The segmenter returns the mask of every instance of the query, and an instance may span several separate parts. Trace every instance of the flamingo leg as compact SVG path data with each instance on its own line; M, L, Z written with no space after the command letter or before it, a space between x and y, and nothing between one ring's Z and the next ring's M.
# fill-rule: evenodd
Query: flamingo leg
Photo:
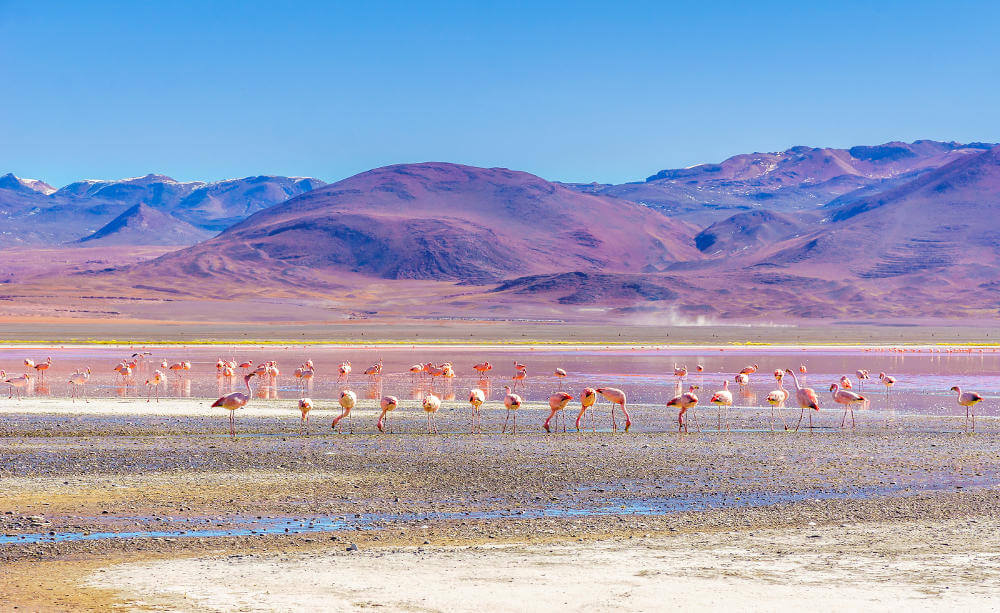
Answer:
M798 422L797 420L796 426L794 431L797 432L799 428L802 418L804 415L805 410L803 407L800 412L800 416Z
M624 402L620 405L623 413L625 417L625 424L624 431L627 433L631 425L630 417L626 409Z
M504 425L502 432L502 434L505 434L510 417L510 411L508 408L507 412Z

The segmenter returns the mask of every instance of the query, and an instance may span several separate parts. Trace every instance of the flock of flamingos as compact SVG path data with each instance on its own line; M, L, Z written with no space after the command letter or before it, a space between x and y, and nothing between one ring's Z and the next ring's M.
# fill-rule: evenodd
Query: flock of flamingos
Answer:
M275 361L266 361L255 365L252 361L238 362L219 359L216 364L217 377L231 381L242 375L246 391L235 391L222 396L211 405L229 410L230 435L235 436L235 411L246 406L255 395L249 384L255 376L266 385L274 386L280 371ZM812 430L812 412L820 410L820 399L815 390L802 385L808 369L801 364L798 375L790 369L773 370L776 388L765 397L771 407L770 428L775 430L775 408L785 406L790 399L800 408L800 415L793 429L781 418L784 429L798 431L805 414ZM149 352L141 352L121 361L113 368L125 384L132 383L140 370L150 370L152 374L145 381L148 391L147 401L159 400L160 387L166 384L168 370L176 377L186 377L193 367L190 361L182 361L170 364L163 360L156 369L149 362ZM587 410L596 405L599 396L610 402L612 431L618 432L617 409L622 412L624 432L628 431L632 423L627 407L627 392L613 387L585 387L579 395L580 409L575 421L577 431L586 426ZM456 376L453 363L415 364L409 368L410 377L429 377L431 392L422 398L422 409L426 412L428 433L438 434L436 415L441 406L441 399L432 392L436 378L451 379ZM698 392L700 385L689 385L686 391L682 391L689 372L686 366L675 366L676 395L665 404L669 409L677 409L678 432L687 432L689 419L700 402ZM868 405L869 398L853 390L855 385L850 376L845 375L829 386L832 400L845 409L840 427L845 427L848 415L854 428L854 408ZM507 412L502 434L511 426L511 433L517 433L517 414L524 401L515 391L527 379L527 366L516 361L509 385L504 385L503 404ZM27 373L10 377L0 369L0 380L9 386L9 398L22 397L22 391L30 386L35 378L43 380L52 363L52 358L43 361L23 360ZM548 398L550 412L542 426L549 433L562 421L562 432L567 431L563 413L574 396L562 390L562 380L568 375L564 369L556 368L552 374L559 382L559 389ZM480 386L469 391L468 401L471 406L471 433L481 433L480 411L489 394L482 389L493 367L488 361L471 366L480 378ZM357 402L356 393L346 388L340 391L339 402L342 412L333 419L331 427L341 433L345 419L353 429L351 413ZM381 398L376 428L381 432L392 432L390 417L400 406L397 396L386 395ZM728 409L734 403L727 379L721 389L714 392L708 402L718 407L718 429L722 431L724 410L728 430ZM953 386L958 405L966 409L966 431L970 421L975 432L974 406L983 400L982 395ZM82 396L86 401L86 386L93 373L87 368L72 373L69 377L72 400ZM308 360L293 371L304 393L316 373L312 360ZM742 368L732 379L742 389L749 386L751 376L759 372L758 364ZM308 419L314 404L310 398L302 397L298 400L303 428L308 431ZM338 364L338 382L348 383L353 366L347 361ZM383 375L382 359L363 371L374 382ZM877 376L887 396L897 379L883 372ZM855 375L859 392L871 377L868 370L857 370ZM786 375L792 376L794 389L785 390L783 383ZM700 374L705 370L698 364L695 371ZM595 428L591 412L591 427Z

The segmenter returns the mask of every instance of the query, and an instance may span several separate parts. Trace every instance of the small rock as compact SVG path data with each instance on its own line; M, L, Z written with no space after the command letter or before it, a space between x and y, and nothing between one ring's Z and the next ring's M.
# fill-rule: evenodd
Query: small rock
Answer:
M346 547L346 551L357 551L358 549L357 545L355 543L351 543Z

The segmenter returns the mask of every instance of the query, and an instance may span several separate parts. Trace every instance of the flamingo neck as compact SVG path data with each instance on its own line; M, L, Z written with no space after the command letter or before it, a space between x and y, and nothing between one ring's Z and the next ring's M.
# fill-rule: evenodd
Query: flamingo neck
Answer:
M796 374L793 372L789 373L792 375L794 384L797 390L801 389L801 388L798 382Z

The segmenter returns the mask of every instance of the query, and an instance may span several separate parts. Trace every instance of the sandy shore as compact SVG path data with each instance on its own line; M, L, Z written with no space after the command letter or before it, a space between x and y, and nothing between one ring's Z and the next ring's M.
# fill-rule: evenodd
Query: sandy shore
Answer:
M163 403L155 414L147 414L145 401L80 404L72 411L56 411L43 400L4 404L0 428L0 602L38 610L100 610L116 604L139 610L285 610L296 604L349 610L381 605L389 610L468 610L489 602L492 609L656 609L673 602L691 608L778 609L805 605L815 609L983 608L995 594L1000 516L1000 436L995 419L983 419L983 433L963 434L955 418L905 415L860 420L854 431L766 432L766 412L740 412L733 432L654 432L545 434L536 429L544 411L538 404L523 408L523 417L536 427L515 437L498 435L503 412L490 413L484 424L493 434L465 435L467 411L443 409L441 436L421 434L422 415L407 416L392 437L371 432L372 406L362 407L365 429L353 434L330 434L327 411L310 437L297 435L297 416L263 403L238 421L242 437L228 439L225 418L207 409ZM659 406L635 406L637 423L667 422Z

